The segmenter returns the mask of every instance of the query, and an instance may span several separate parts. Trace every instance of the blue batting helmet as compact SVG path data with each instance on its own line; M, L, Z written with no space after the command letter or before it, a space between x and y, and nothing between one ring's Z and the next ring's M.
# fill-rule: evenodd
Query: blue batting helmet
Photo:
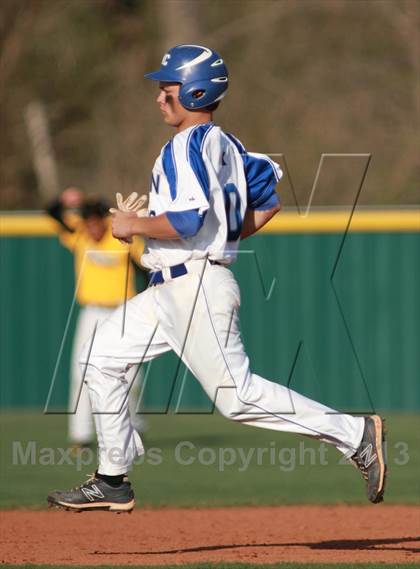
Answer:
M164 82L173 82L180 83L179 99L182 106L189 110L204 108L222 99L228 87L228 70L222 58L215 52L207 47L196 45L178 45L167 52L164 56L159 70L145 75L149 79Z

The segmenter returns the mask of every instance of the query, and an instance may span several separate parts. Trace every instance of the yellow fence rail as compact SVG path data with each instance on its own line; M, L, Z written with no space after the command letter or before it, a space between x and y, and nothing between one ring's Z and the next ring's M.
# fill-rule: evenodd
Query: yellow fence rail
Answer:
M362 210L354 212L353 217L349 210L317 210L311 211L307 214L300 214L295 211L288 210L282 211L273 218L261 231L268 234L287 233L332 233L343 232L349 223L349 232L416 232L420 230L420 209L403 209L377 210ZM45 214L35 213L21 214L6 214L0 215L0 236L48 236L56 234L56 223Z

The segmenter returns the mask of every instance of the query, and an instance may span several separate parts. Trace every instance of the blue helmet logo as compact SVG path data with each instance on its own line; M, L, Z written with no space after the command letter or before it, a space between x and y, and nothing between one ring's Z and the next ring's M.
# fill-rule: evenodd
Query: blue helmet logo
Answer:
M206 107L222 99L228 87L228 71L222 57L208 47L196 45L179 45L168 51L164 56L159 70L145 75L149 79L164 82L175 82L181 84L179 95L180 103L187 109L192 110Z

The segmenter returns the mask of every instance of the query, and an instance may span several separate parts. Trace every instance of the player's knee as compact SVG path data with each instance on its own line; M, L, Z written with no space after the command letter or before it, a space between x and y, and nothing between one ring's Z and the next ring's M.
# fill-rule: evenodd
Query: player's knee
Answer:
M227 419L235 421L238 417L238 413L235 410L231 409L220 409L219 407L219 412Z
M239 420L240 416L243 411L242 406L238 400L233 395L229 393L228 397L221 398L216 402L216 406L219 412L226 418L233 421Z
M127 372L130 367L128 363L121 360L110 357L99 355L92 350L85 346L82 351L79 358L79 365L82 375L88 384L92 377L98 377L110 379L115 379L125 381Z
M216 406L220 413L226 418L230 420L243 422L246 416L251 413L255 413L257 409L254 399L248 393L244 395L244 392L239 392L237 388L227 388L220 390L216 399ZM245 399L245 395L249 398Z
M104 344L100 333L96 333L96 335L92 336L85 342L79 355L78 361L80 366L85 367L88 365L91 365L95 367L100 367L100 362L105 358L99 354L106 353L106 345Z

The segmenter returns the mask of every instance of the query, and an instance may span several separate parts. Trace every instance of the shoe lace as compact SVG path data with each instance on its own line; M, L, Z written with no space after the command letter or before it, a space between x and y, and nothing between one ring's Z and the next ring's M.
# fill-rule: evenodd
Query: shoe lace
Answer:
M81 484L80 485L73 488L72 491L76 491L86 486L91 482L95 480L96 480L96 474L95 472L93 473L85 475L87 476L87 480L86 480Z
M351 457L350 460L353 465L356 468L360 471L365 481L369 480L368 479L368 467L364 464L363 460L360 459L357 454Z

